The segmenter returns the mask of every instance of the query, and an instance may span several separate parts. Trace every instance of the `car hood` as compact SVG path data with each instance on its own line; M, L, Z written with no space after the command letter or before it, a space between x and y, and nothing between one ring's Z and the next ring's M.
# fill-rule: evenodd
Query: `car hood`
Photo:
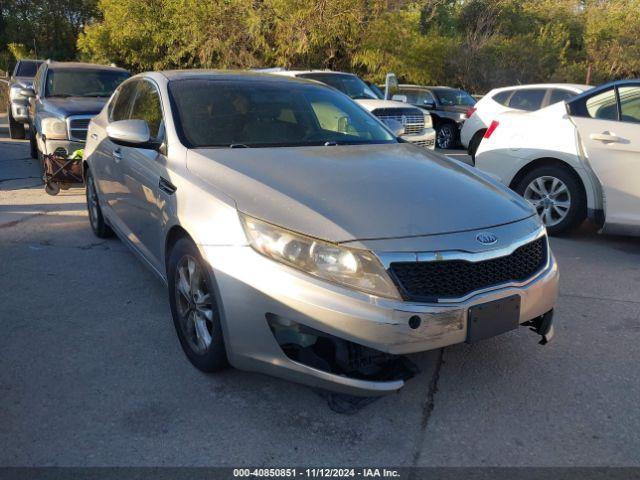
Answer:
M400 108L404 109L412 107L412 105L402 102L390 100L368 99L356 99L355 101L369 111L380 109L396 108Z
M243 149L195 149L188 152L187 167L194 174L231 197L242 212L280 226L315 237L335 242L431 235L478 229L509 223L529 217L534 213L528 203L502 185L458 162L409 144Z
M24 88L31 87L33 84L33 77L15 76L17 77L13 77L12 82L13 84L17 84L22 86Z
M98 115L108 100L108 98L98 97L67 97L63 98L51 97L46 97L45 100L46 109L50 112L60 116L79 115Z

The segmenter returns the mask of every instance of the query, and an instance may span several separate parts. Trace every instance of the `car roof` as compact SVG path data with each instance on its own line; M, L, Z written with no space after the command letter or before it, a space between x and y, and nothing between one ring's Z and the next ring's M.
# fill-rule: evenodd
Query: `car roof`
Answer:
M189 69L187 70L170 70L157 72L166 78L169 82L181 79L203 79L226 80L236 80L277 83L286 82L297 82L302 84L319 83L303 79L298 79L288 75L274 75L270 72L264 71L238 70Z
M127 72L126 69L109 65L105 65L95 64L80 62L60 62L55 61L51 62L48 62L48 68L58 70L69 69L80 70L78 69L95 70L116 71Z
M337 75L358 76L352 73L346 72L334 71L327 69L296 70L291 70L276 68L270 69L264 69L259 71L267 73L271 73L283 76L289 76L294 77L305 74L332 74Z
M622 80L617 80L611 81L595 87L586 90L569 101L576 100L588 95L609 89L613 86L637 85L640 83L640 79L626 79Z
M447 86L428 86L412 84L401 84L400 83L399 88L403 88L421 90L419 89L426 90L438 89L457 90L464 90L461 88L459 88Z
M547 89L552 88L569 90L573 91L577 93L581 93L593 87L589 85L580 84L564 83L541 83L537 84L528 84L509 86L496 88L487 93L493 94L505 91L536 88L542 88Z

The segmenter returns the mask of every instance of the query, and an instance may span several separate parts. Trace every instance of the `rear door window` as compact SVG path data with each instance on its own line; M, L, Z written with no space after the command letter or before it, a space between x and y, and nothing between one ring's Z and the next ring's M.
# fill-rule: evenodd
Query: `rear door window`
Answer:
M640 123L640 85L633 86L624 86L619 88L618 92L620 100L620 107L621 121L625 122Z
M546 93L546 89L521 89L515 91L512 97L510 98L508 106L511 108L528 111L532 111L540 109Z
M618 104L614 87L607 88L609 89L592 94L587 97L583 97L573 100L568 103L568 108L570 115L578 117L584 117L603 120L618 120Z

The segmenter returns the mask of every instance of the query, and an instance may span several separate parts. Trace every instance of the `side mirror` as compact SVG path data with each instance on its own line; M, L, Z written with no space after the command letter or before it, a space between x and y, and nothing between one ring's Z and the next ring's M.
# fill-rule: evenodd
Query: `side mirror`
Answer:
M436 106L434 101L432 100L424 100L423 104L426 109L434 109L435 107Z
M407 96L406 95L396 94L394 95L393 95L391 99L395 101L406 103L408 102Z
M389 99L394 95L398 88L398 81L396 75L393 73L387 73L385 81L385 100Z
M36 96L35 92L33 88L22 88L20 91L20 95L26 98L33 98Z
M398 121L394 119L388 118L389 119L384 119L382 120L383 122L387 127L394 135L394 136L398 137L404 134L405 133L405 129L401 122Z
M151 137L147 121L136 119L133 120L123 120L110 123L107 127L107 135L111 141L119 145L147 149L158 149L161 143Z

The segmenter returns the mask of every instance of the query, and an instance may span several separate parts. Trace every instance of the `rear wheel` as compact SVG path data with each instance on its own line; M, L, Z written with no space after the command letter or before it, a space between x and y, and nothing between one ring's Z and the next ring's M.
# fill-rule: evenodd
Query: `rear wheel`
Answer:
M98 196L91 170L88 170L86 176L86 198L90 224L95 235L100 238L107 238L113 236L113 231L106 223L102 214L98 199Z
M228 366L216 294L207 266L202 260L196 246L187 238L180 238L171 250L168 263L168 285L170 304L175 328L184 352L192 364L201 371L212 372L220 370Z
M436 147L443 149L449 149L454 147L457 143L457 129L455 125L451 123L442 123L437 127L436 138Z
M536 168L524 176L516 185L515 190L533 205L550 234L558 234L572 229L580 225L586 217L586 196L580 181L573 172L564 167L557 165L548 165Z
M12 115L11 111L11 107L9 104L8 116L10 139L25 139L26 135L25 128L23 124L16 121Z
M468 149L468 153L471 157L475 164L475 156L479 146L486 131L484 129L475 133L469 143Z

